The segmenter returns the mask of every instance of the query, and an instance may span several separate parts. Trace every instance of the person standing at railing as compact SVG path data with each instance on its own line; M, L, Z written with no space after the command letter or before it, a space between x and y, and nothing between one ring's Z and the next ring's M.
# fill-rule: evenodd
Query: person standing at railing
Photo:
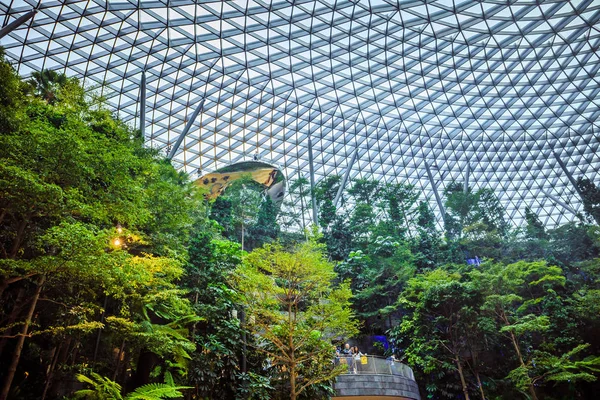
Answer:
M344 347L341 352L342 355L350 355L352 354L352 350L349 343L346 343Z
M348 367L349 372L352 368L353 358L352 350L349 343L346 343L344 347L341 351L341 362L346 364ZM343 361L342 359L343 356Z
M354 346L353 348L352 346L353 363L352 361L353 370L354 374L357 374L358 372L359 367L358 367L361 363L361 357L366 354L361 353L358 347Z

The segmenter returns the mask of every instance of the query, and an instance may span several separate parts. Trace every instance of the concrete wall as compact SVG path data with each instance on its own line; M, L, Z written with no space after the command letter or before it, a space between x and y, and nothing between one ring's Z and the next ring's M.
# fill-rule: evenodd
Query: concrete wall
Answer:
M381 399L390 400L394 399L411 400L420 400L419 390L415 381L401 376L387 375L345 374L337 377L335 385L336 395L331 399L340 400L345 400L362 399L377 400Z

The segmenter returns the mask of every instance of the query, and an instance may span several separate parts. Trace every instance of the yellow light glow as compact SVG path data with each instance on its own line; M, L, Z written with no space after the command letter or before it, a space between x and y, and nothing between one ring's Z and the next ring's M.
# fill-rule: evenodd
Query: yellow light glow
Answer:
M115 238L113 242L115 246L120 246L121 244L121 240L119 238Z

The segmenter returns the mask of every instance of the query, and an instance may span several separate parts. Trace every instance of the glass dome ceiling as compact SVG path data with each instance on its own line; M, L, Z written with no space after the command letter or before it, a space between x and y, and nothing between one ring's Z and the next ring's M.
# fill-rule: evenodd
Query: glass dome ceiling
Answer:
M0 0L1 44L22 76L46 67L80 78L86 86L101 92L123 120L140 127L140 109L144 107L144 131L148 145L174 153L174 164L195 176L258 155L261 160L284 168L288 177L309 176L309 137L314 157L315 181L331 174L343 175L350 167L350 176L413 184L440 217L441 211L436 198L450 182L467 180L473 188L494 188L513 222L519 224L528 205L550 226L572 220L583 207L572 182L583 175L597 182L599 168L600 58L600 1L468 0L211 1L201 0ZM146 85L145 97L140 88L144 69ZM175 152L175 143L185 129L185 137Z

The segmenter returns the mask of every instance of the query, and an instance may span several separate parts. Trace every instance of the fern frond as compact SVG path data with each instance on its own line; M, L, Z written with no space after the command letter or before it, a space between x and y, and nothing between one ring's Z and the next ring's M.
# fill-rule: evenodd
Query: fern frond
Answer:
M158 400L168 398L181 398L183 395L180 390L192 388L191 387L177 386L173 386L166 384L156 383L152 383L140 387L125 397L125 400Z
M88 389L84 389L78 391L73 394L73 398L76 399L87 399L96 394L97 393L93 390Z
M86 376L82 374L77 374L76 377L77 380L82 383L87 383L91 385L95 385L97 383L93 381L93 380Z
M171 386L175 387L175 383L172 374L168 371L166 371L164 375L165 384Z
M108 378L102 376L94 372L90 372L90 377L80 374L76 375L76 379L81 382L87 384L91 388L80 390L74 393L75 398L97 399L116 400L122 400L121 391L121 386L117 383Z

